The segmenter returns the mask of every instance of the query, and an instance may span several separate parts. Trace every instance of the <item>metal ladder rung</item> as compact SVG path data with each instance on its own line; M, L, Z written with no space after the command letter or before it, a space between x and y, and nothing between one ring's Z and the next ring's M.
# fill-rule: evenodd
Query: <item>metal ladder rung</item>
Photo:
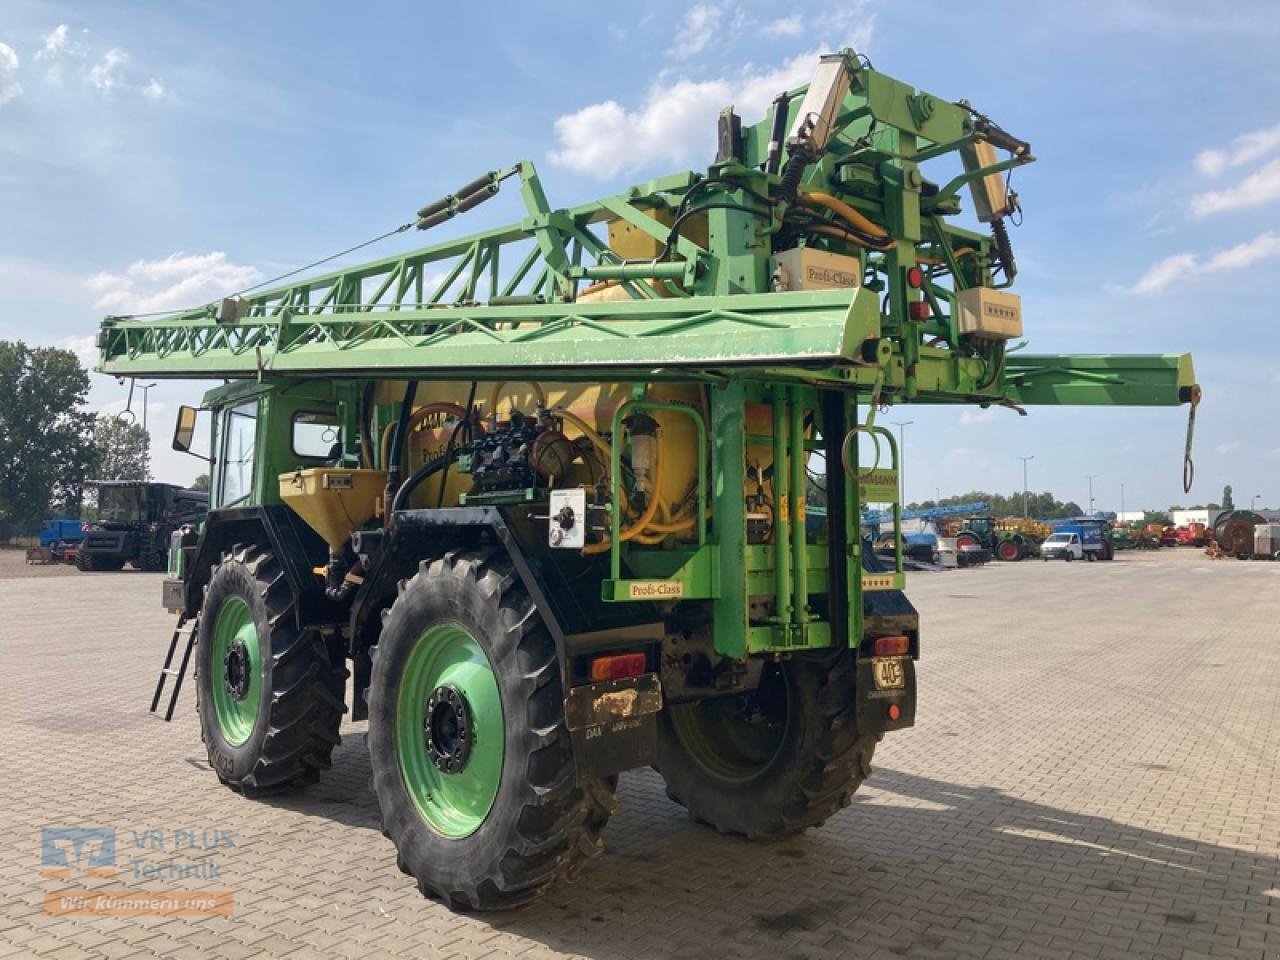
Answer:
M169 700L163 719L167 722L171 721L189 662L192 650L196 644L199 616L193 619L189 628L184 629L187 619L184 613L180 618L174 630L164 663L159 675L149 712L156 716L160 700L164 692L166 677L173 677L174 681ZM180 641L185 638L182 657L179 668L173 669L173 662Z

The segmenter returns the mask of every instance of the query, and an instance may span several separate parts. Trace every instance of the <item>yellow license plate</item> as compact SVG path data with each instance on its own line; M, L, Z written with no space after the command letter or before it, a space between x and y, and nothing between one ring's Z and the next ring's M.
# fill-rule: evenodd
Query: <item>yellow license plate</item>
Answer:
M905 657L875 657L872 661L874 681L877 689L901 689L905 687Z

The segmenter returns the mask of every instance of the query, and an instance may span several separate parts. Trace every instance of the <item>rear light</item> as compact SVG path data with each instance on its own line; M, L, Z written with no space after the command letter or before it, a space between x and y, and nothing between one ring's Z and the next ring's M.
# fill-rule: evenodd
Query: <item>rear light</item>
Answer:
M888 707L887 714L890 721L896 721L900 719L901 715L901 707L897 704L890 704Z
M913 266L908 269L906 276L907 282L910 287L917 289L921 287L923 282L923 273L919 267Z
M911 319L918 322L927 320L931 315L930 304L926 301L913 301L908 306L908 314Z
M874 656L897 656L907 654L909 649L909 640L907 636L900 635L898 636L884 636L875 638L874 645Z
M593 682L613 680L638 676L644 673L646 668L646 657L644 653L627 653L598 657L591 661L590 677Z

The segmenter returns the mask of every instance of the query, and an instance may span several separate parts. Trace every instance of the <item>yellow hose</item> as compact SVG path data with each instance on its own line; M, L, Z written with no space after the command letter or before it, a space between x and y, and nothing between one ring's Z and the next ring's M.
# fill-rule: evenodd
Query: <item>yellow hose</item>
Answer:
M659 491L661 486L663 458L660 452L661 446L659 434L659 443L655 445L658 452L655 460L649 501L643 514L633 524L620 531L620 540L624 542L631 540L642 534L646 527L651 525L659 507L660 502ZM608 551L611 545L611 539L607 537L600 542L584 546L583 555L592 555Z
M969 247L963 247L953 251L953 258L958 259L964 256L971 256L977 254L975 248ZM944 258L928 257L918 257L917 262L930 265L940 265L946 262Z
M503 387L507 386L505 381L496 382L491 390L487 412L496 415L498 411L498 401ZM540 385L535 382L527 382L527 385L531 387L535 395L540 406L545 406L545 394Z
M805 192L804 198L808 201L825 207L864 233L887 241L891 238L886 230L866 217L851 206L833 196L820 192Z

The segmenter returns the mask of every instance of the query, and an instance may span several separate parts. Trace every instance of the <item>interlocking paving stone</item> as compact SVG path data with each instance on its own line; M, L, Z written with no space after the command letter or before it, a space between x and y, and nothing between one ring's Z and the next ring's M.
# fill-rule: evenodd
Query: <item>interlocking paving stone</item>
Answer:
M924 618L918 727L881 743L873 777L848 809L806 835L768 844L724 837L688 821L651 770L623 775L620 812L606 831L607 850L579 879L528 910L498 915L456 915L419 896L379 831L360 724L348 724L332 770L318 785L294 795L253 802L219 786L205 762L190 686L169 726L145 715L172 623L159 605L159 579L152 575L18 572L22 555L0 551L0 691L6 711L0 746L0 957L256 957L661 958L665 960L950 957L1175 958L1280 956L1280 564L1210 561L1196 550L1166 550L1094 564L1016 564L910 577L909 592ZM46 891L234 890L236 910L230 918L51 916L42 913ZM40 830L43 826L116 828L118 872L114 877L47 878L40 873ZM235 847L202 851L138 850L133 831L230 830ZM163 883L134 877L130 861L159 862L173 855L185 863L216 862L222 876Z

